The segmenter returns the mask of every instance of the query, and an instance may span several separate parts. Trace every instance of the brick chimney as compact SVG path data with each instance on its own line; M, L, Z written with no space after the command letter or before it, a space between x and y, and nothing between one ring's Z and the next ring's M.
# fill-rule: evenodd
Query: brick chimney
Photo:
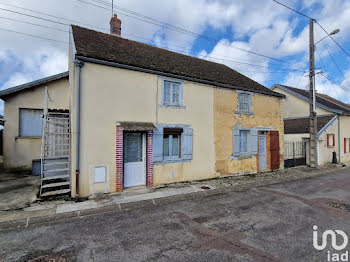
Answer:
M120 37L121 35L121 20L117 18L117 14L113 14L115 15L111 18L110 23L110 34L115 35Z

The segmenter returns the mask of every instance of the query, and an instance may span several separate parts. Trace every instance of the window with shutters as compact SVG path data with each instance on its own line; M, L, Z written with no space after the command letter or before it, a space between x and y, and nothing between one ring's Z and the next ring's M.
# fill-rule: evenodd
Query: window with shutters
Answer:
M162 79L162 105L168 107L184 107L183 102L183 83L179 81L173 81L165 79Z
M252 114L252 94L248 92L243 92L238 90L237 92L238 94L238 107L236 113L241 114Z
M333 134L327 134L327 147L334 147L335 145L335 135Z
M234 127L233 130L233 156L230 158L247 158L252 157L257 155L257 143L258 145L257 137L257 133L258 133L257 129L251 128L238 127Z
M40 137L42 136L43 126L43 120L42 116L43 114L43 110L39 109L19 109L19 137Z
M178 128L164 128L163 143L163 151L164 159L177 159L181 158L181 137L182 129Z
M193 129L187 126L175 125L168 125L158 124L156 130L154 130L153 139L153 160L155 164L162 164L178 162L188 161L192 160L193 142Z

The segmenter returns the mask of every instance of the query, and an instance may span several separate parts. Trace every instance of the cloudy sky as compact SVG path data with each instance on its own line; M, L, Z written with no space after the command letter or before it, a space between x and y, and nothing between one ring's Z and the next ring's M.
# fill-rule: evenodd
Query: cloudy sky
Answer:
M305 71L308 67L308 19L293 12L269 0L115 0L115 11L122 20L122 36L128 38L225 64L270 88L275 82L290 85L300 88L307 88L308 77ZM43 77L62 72L67 70L68 42L69 24L77 24L105 32L109 32L109 22L111 15L110 0L0 0L0 89L4 89ZM316 87L318 92L328 94L350 104L350 58L328 37L317 45L316 64L319 73L316 77ZM329 32L339 27L340 32L333 36L350 54L350 0L280 0L290 6L314 18ZM319 26L315 25L315 42L326 35ZM334 84L322 76L323 74L340 86ZM169 24L179 27L175 30L170 29ZM258 53L275 59L259 56L253 53ZM3 104L0 104L0 115L3 111ZM189 32L196 32L195 36ZM159 21L167 23L162 25ZM241 49L252 51L246 52Z

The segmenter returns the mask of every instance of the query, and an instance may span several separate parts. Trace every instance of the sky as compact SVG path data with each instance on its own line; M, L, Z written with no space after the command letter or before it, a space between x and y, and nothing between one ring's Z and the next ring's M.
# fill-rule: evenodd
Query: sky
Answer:
M309 19L269 0L114 0L114 11L122 21L122 37L144 42L178 52L224 64L262 84L269 88L278 83L305 89L308 85L309 37ZM0 0L0 90L8 88L68 70L68 56L69 24L76 24L100 31L109 33L109 22L112 12L111 7L107 5L112 0ZM350 58L328 37L327 37L316 45L316 90L334 97L350 104ZM332 37L350 54L350 0L279 0L295 9L315 19L329 32L340 28L340 32ZM327 35L316 23L314 27L315 43ZM181 28L173 31L165 23ZM0 114L3 114L3 103L0 102Z

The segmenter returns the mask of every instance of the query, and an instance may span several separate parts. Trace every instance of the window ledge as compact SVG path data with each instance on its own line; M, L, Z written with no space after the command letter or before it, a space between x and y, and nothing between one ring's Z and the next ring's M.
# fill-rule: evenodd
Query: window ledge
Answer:
M170 159L172 160L168 159L170 160L164 160L155 162L152 164L157 165L170 164L175 163L190 162L193 160L181 159Z
M251 112L249 112L241 111L237 110L235 113L236 114L249 115L255 115Z
M257 156L252 154L248 154L246 155L232 156L228 157L231 159L242 160L256 157Z
M159 107L173 108L182 109L186 109L186 106L176 105L168 105L160 104Z
M40 136L17 136L15 137L16 141L18 139L42 139L42 137Z

